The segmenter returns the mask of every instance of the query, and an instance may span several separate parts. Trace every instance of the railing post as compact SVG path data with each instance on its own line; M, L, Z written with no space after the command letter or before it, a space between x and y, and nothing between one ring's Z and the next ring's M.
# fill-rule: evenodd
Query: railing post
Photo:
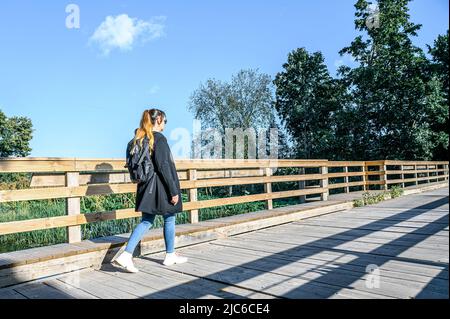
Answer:
M366 182L367 178L366 174L366 170L365 161L362 167L363 179L363 190L366 191Z
M77 215L81 214L80 207L80 196L75 198L66 198L66 215ZM74 243L81 242L82 237L81 230L81 226L68 226L67 229L67 239L68 243ZM74 187L79 186L79 172L66 172L65 179L65 187Z
M307 188L305 186L306 181L304 180L302 180L298 182L299 184L299 189L303 189ZM299 198L299 203L305 203L306 201L306 195L300 195ZM300 167L298 170L300 175L305 175L305 169L304 167Z
M404 177L404 165L402 165L404 164L400 165L400 170L402 171L401 175L402 183L401 181L402 188L405 188Z
M430 183L430 179L429 166L428 164L425 164L427 172L426 171L427 177L427 183Z
M321 173L323 176L320 183L320 187L324 188L328 188L323 192L321 194L321 200L323 201L327 201L328 199L329 192L328 187L328 168L327 164L323 164L325 165L321 166Z
M382 170L382 174L380 176L380 180L384 181L383 182L382 189L384 190L388 190L387 177L387 166L385 161L384 160L380 166L380 167Z
M415 184L417 187L418 183L418 179L417 181L418 177L417 170L417 166L418 165L414 164L414 172Z
M192 223L198 223L199 221L199 210L192 210L190 211L189 212L189 222ZM199 199L197 197L198 193L197 188L192 188L194 189L189 189L189 201L191 202L195 202ZM197 171L194 169L189 169L187 173L188 173L188 177L187 175L189 181L193 181L197 179Z
M348 166L345 166L344 169L344 171L346 174L344 178L344 181L347 185L349 181L348 172ZM345 192L345 193L349 193L350 192L349 190L349 186L347 186L344 188Z
M264 184L264 191L269 194L272 193L272 186L271 182L269 182ZM266 202L266 209L270 210L273 209L273 201L272 199L268 199ZM268 177L272 176L272 168L265 168L265 176Z

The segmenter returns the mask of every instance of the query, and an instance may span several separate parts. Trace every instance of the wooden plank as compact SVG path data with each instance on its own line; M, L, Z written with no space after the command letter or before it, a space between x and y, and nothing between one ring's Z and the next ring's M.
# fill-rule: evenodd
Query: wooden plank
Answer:
M0 171L5 172L46 172L85 171L105 171L120 170L125 171L124 167L125 163L125 159L88 159L66 158L36 158L29 157L25 158L0 158ZM310 167L319 166L324 162L328 163L328 159L298 160L272 159L243 160L241 159L182 159L175 161L177 168L186 170L189 169L215 169L218 167L228 168L293 167ZM383 161L357 161L353 162L347 161L329 161L329 166L337 167L342 166L383 165L379 163L386 165L448 165L448 162L442 161L403 161L385 160Z
M101 278L92 274L96 271L86 271L79 275L75 274L76 277L74 279L74 274L72 274L58 278L62 282L77 289L79 289L96 297L102 299L135 299L139 296L129 292L130 282L124 282L122 287L119 289L117 289L117 285L112 284L108 277L108 276ZM136 284L133 289L138 289Z
M212 249L209 247L200 250L185 252L185 255L202 260L207 264L214 261L220 262L232 266L236 266L263 271L266 273L273 273L298 278L304 278L310 282L327 284L333 287L338 291L343 288L351 288L370 293L377 292L383 295L395 298L406 298L413 297L420 293L427 284L403 279L381 276L380 281L380 285L384 288L379 290L366 287L367 273L350 271L343 269L339 266L331 269L329 264L321 266L305 264L305 263L275 259L270 257L270 255L263 257L240 253L229 248L218 248ZM441 298L448 296L447 282L442 279L440 284L428 285L428 293Z
M241 249L248 253L250 252L261 253L268 253L281 258L296 258L304 260L317 260L320 262L333 262L341 264L352 265L366 268L365 267L370 264L379 264L383 263L383 270L391 272L397 272L402 274L413 275L424 277L428 277L428 282L433 278L440 278L448 281L448 271L443 271L443 266L432 265L425 263L415 263L392 258L387 261L385 257L376 255L366 254L355 254L351 252L344 253L339 251L327 250L320 248L304 246L300 247L292 244L271 242L270 243L264 242L264 248L261 244L261 241L257 240L247 239L244 247L240 238L228 238L213 242L210 245L218 245L228 247L233 247L237 249Z
M96 251L53 259L49 259L44 261L34 261L31 263L0 269L0 287L3 287L25 282L44 278L70 272L92 267L99 267L102 262L107 262L107 249ZM117 251L117 248L112 248L109 253L113 253ZM26 258L25 260L21 260L21 262L27 261Z
M55 172L78 171L125 171L125 159L88 159L66 158L34 158L29 157L25 158L4 158L0 159L0 172ZM319 166L329 161L325 159L307 160L264 159L249 160L241 159L197 159L193 160L187 159L175 160L176 167L180 170L194 169L241 168L287 167L314 167Z
M150 291L142 295L142 298L147 299L158 299L162 298L175 299L180 299L185 298L185 292L174 289L169 292L163 291L166 289L177 286L180 281L175 278L168 280L151 272L147 272L144 270L151 267L151 265L144 266L141 262L141 258L135 258L134 260L135 266L139 268L139 273L133 274L126 273L119 271L115 271L111 270L111 266L107 265L102 267L102 271L110 276L112 281L117 279L121 281L124 280L134 284L144 285L146 287L150 288ZM176 277L176 273L171 276Z
M391 175L400 175L402 174L407 175L419 173L424 173L428 172L428 170L420 170L413 169L409 170L388 170L388 174ZM429 171L432 172L444 172L447 170L443 169L430 169Z
M193 203L189 202L183 204L183 208L186 210L199 209L220 206L251 202L282 198L293 197L301 195L313 194L317 194L322 193L327 189L324 188L315 188L311 189L307 189L287 191L278 192L274 192L269 194L260 194L241 196L208 200L204 200Z
M74 299L74 297L66 293L54 288L49 286L42 282L32 283L15 288L16 291L23 295L27 298L32 299Z
M361 181L360 182L356 182L340 183L336 183L330 184L328 185L328 189L346 188L348 187L357 186L363 186L369 184Z
M76 216L81 214L80 205L82 198L79 197L75 198L66 198L66 216ZM82 238L81 230L81 226L71 226L67 227L67 242L69 243L80 242ZM66 172L66 187L75 187L79 186L79 172Z
M282 242L302 246L306 246L332 250L353 252L360 253L370 253L388 257L390 258L399 257L422 260L439 263L449 263L448 250L445 251L436 249L432 251L428 249L418 248L413 247L408 249L400 249L396 247L379 244L362 243L353 241L349 242L348 241L329 238L325 238L317 239L309 237L298 236L294 238L290 237L289 238L278 236L275 238L271 235L264 234L260 232L251 233L251 237L246 237L246 240L258 240L268 242L275 242L279 243Z
M90 173L80 173L80 185L109 183L107 184L127 183L131 183L130 177L128 172L94 172ZM264 176L264 169L242 169L228 170L201 170L196 173L199 180L204 179L224 178L235 177L251 177ZM65 177L63 173L55 173L51 174L47 173L35 173L32 177L30 187L48 187L65 186ZM178 171L177 173L180 181L187 180L187 171Z
M381 238L387 238L391 239L399 237L408 234L408 238L413 239L423 239L432 238L437 242L445 242L446 238L445 232L440 233L436 234L423 234L415 232L405 232L387 231L384 229L380 229L376 230L359 228L349 229L344 227L332 226L321 227L317 227L313 225L298 223L295 222L290 224L291 229L295 229L297 233L305 231L306 232L310 231L314 232L325 233L347 233L353 236L365 236L378 236Z
M354 167L367 165L368 162L364 161L328 161L328 167ZM373 163L379 163L379 161L374 161L376 162L370 162Z
M225 168L229 169L234 168L264 168L269 167L273 168L280 167L317 167L329 161L325 159L309 160L295 160L273 159L258 159L254 160L230 159L196 159L194 160L180 160L176 161L176 165L177 169L210 169Z
M199 210L190 210L189 213L189 222L192 223L198 223L199 221ZM198 199L197 188L193 186L193 189L189 189L188 193L189 201L192 202L196 202ZM189 182L195 182L197 179L197 171L192 169L190 169L187 176L189 180ZM182 200L181 197L180 200Z
M45 284L58 290L66 294L71 296L76 299L97 299L99 298L95 296L75 287L67 284L60 280L56 279L53 279L49 280L45 280Z
M322 179L320 181L320 186L323 190L323 191L320 196L322 201L327 201L329 196L329 192L328 185L329 187L328 178L328 168L327 166L323 166L320 168L322 176Z
M412 220L413 217L407 218L401 218L398 213L395 215L385 217L381 216L377 220L373 217L349 217L338 215L340 216L323 216L315 220L317 222L326 222L351 223L355 223L355 225L363 225L368 224L385 225L383 224L391 225L395 225L403 227L418 228L422 227L431 223L434 225L448 225L448 215L436 215L431 218L424 219L423 216L421 220ZM421 216L415 216L420 219Z
M264 192L267 193L272 193L272 184L269 182L268 182L264 184ZM269 180L273 180L273 176L272 175L273 173L271 168L266 168L265 171L266 176L268 179ZM266 209L270 210L273 209L273 201L274 200L270 199L266 201L265 206L266 204ZM300 175L298 176L302 176L302 177L304 176Z
M308 174L304 175L291 175L271 176L271 175L259 177L252 177L230 178L213 179L203 180L197 180L181 181L180 184L182 189L184 189L210 187L244 185L257 184L268 183L289 182L293 182L303 180L309 180L307 181L323 179L323 175L319 174ZM266 168L266 169L273 170L270 168Z
M328 177L331 178L338 178L347 177L364 176L369 174L366 172L347 172L343 171L345 172L329 173L328 172ZM376 175L375 172L369 172L373 174L371 175Z
M307 286L305 286L309 281L304 279L291 277L237 266L231 266L215 261L208 261L206 264L204 260L191 258L189 263L172 266L172 269L185 273L198 276L227 284L231 284L242 288L260 291L280 297L287 298L322 298L341 293L342 290L350 294L350 289L343 288L339 291L328 285L314 282ZM359 295L358 291L351 290L354 296ZM380 297L379 295L373 294L369 294L373 298ZM364 292L364 298L368 294ZM298 289L300 286L305 289ZM187 254L186 249L183 253Z
M420 165L424 165L428 164L430 165L443 164L447 164L450 162L442 161L411 161L393 160L384 160L384 163L387 165L415 165L413 164Z
M183 298L194 299L212 296L219 298L234 299L240 299L246 296L252 296L252 298L273 298L273 296L253 291L238 287L231 286L196 276L191 275L181 272L174 271L170 268L160 266L162 259L153 257L145 257L136 259L136 266L145 274L149 277L150 282L148 284L156 288L159 292L175 294ZM155 296L146 296L150 298ZM161 255L155 255L159 257Z
M318 239L332 237L330 238L346 241L350 241L373 244L388 244L394 246L405 247L410 248L414 247L435 250L433 249L442 250L448 250L448 239L436 236L431 238L425 235L420 235L414 236L415 243L408 234L408 239L401 239L405 235L401 233L376 232L370 233L362 231L360 233L351 231L351 234L342 232L342 229L334 228L335 229L329 228L325 229L314 227L296 227L294 228L287 228L288 234L295 236L295 235L300 234L304 237L309 237ZM269 229L271 230L265 230L265 233L276 235L278 230Z
M97 185L78 186L68 187L59 187L37 188L14 190L4 190L0 191L0 203L5 202L36 200L49 199L79 197L98 195L120 194L136 192L136 184L99 184Z
M262 244L247 248L241 245L240 247L224 244L221 240L208 245L223 248L222 251L217 251L208 247L210 252L214 251L215 254L223 254L233 256L240 258L245 257L240 261L244 262L246 256L258 257L262 261L267 262L272 261L281 265L292 265L296 267L297 264L302 267L317 267L311 269L319 271L322 267L330 271L339 270L344 270L360 276L367 274L366 269L367 265L371 264L368 258L362 255L358 258L351 255L334 254L325 252L320 253L320 257L310 249L309 254L303 251L303 255L292 253L290 249L286 251L275 249L265 251ZM448 272L446 272L447 278L441 273L443 269L436 267L435 273L426 272L425 274L402 271L402 268L395 268L387 266L381 265L384 277L416 282L424 284L428 284L432 278L441 284L448 283ZM281 271L280 266L274 265L273 271ZM439 273L440 277L433 277Z
M73 170L75 167L75 158L11 158L3 159L5 158L0 158L0 172L5 173L32 172L64 172Z
M66 187L58 187L36 188L13 190L4 190L0 191L0 202L5 202L36 200L63 198L75 198L87 196L132 193L136 192L136 184L130 183L124 183L120 184L96 184L80 186L71 184ZM311 180L323 178L323 175L317 174L309 174L305 175L295 175L277 176L255 177L229 178L217 179L180 181L181 189L237 185L258 184L272 182L282 182L304 180ZM67 173L72 175L79 173Z
M4 289L0 289L0 299L27 299L27 298L13 289L11 288L2 288Z
M92 213L76 215L51 217L36 219L8 222L0 223L0 235L17 233L62 227L82 225L84 224L102 221L113 220L117 220L129 218L139 217L143 216L141 212L135 212L135 209L121 209L116 211Z
M125 173L121 172L95 172L93 173L80 173L79 178L79 185L98 184L106 183L108 184L127 183L131 183L130 177L128 172ZM33 173L30 184L30 188L43 187L50 187L65 186L65 174L61 173L59 174L55 173L51 174L47 173Z
M363 230L370 231L374 231L383 230L388 232L409 233L415 230L415 234L425 235L448 236L448 231L446 234L444 227L443 229L442 224L438 224L431 226L427 230L419 229L410 225L399 225L399 223L380 222L374 225L374 223L360 222L356 221L354 227ZM341 221L317 221L309 220L304 223L312 226L323 227L338 227L342 229L347 230L352 229L351 222Z

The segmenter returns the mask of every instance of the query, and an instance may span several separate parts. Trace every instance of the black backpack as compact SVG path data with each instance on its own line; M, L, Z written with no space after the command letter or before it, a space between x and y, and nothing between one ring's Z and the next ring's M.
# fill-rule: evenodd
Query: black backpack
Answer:
M127 168L130 174L130 178L133 183L140 183L148 181L152 177L154 173L154 169L152 161L150 157L149 150L149 143L146 137L143 142L144 146L142 150L138 142L134 143L134 138L127 144L126 155L126 163L125 168Z

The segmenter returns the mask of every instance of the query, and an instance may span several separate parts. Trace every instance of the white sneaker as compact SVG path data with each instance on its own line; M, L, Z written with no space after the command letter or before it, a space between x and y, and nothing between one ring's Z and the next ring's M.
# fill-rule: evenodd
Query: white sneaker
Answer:
M134 266L132 259L132 254L128 252L125 251L111 263L118 266L122 268L131 273L136 273L140 271Z
M188 259L187 257L180 256L176 252L172 253L166 253L166 256L164 261L163 264L167 266L172 266L170 265L177 264L185 263L189 260Z

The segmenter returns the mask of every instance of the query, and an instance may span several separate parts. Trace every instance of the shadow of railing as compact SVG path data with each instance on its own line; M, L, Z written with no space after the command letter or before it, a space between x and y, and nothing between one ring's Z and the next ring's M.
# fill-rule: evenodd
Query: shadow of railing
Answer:
M364 272L343 275L344 268L351 264L368 264L373 262L379 267L392 259L417 262L443 268L441 273L448 271L448 264L430 261L406 258L399 255L429 237L445 229L448 224L448 214L424 226L403 235L366 253L342 249L338 248L342 243L349 242L396 225L414 217L419 216L433 209L438 208L448 203L450 197L446 197L407 210L386 218L381 219L356 228L345 231L278 252L277 254L290 256L290 259L276 264L272 262L274 254L256 260L231 267L225 270L213 273L203 277L215 281L219 278L229 278L223 282L229 285L246 288L239 284L256 276L248 272L241 272L237 280L226 274L239 272L243 268L258 269L263 261L265 263L264 272L276 272L277 268L312 257L317 253L331 251L354 255L356 259L330 267L324 273L322 265L321 275L279 296L281 298L329 298L344 288L352 289L351 285L365 276ZM438 274L431 283L425 286L419 294L410 297L425 298L448 298L448 279L445 286ZM194 284L198 280L204 280L200 278L181 285L177 285L161 291L165 293L176 294L179 289ZM206 289L201 292L191 292L191 298L199 298L206 294L214 295L215 289ZM332 241L338 239L338 235L350 236L348 240L339 239L337 243ZM410 246L396 244L400 242L410 242ZM152 257L142 257L144 260L155 261ZM242 249L245 249L245 242L243 242ZM375 288L374 294L378 293ZM148 294L147 298L153 296ZM287 280L292 277L287 276ZM297 255L300 251L301 256Z

